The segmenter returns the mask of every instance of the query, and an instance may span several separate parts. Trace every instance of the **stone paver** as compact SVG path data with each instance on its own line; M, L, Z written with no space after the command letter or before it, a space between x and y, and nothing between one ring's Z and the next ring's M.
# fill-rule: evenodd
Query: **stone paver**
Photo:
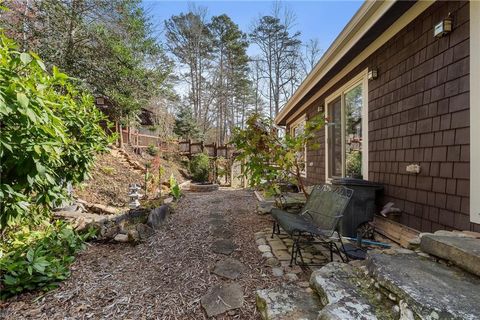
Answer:
M233 234L232 230L224 226L212 226L210 229L210 233L216 238L230 238L234 235Z
M477 319L480 314L480 279L466 272L452 268L414 254L390 254L372 253L367 256L367 267L373 277L377 279L380 285L408 303L408 308L414 311L419 318L432 319Z
M222 254L226 255L230 255L236 248L235 244L230 240L228 239L219 239L215 241L212 244L211 248L214 253Z
M270 246L266 245L259 245L258 248L262 253L269 252L271 251Z
M230 258L226 258L226 259L220 261L216 264L214 269L212 272L217 275L233 280L237 279L245 270L246 267L239 261L235 259Z
M276 320L296 320L300 319L305 320L316 320L320 310L320 302L315 294L298 287L290 285L286 285L279 288L258 290L256 299L257 303L257 307L263 319Z
M243 291L242 287L236 283L231 283L233 284L215 286L212 290L201 298L201 304L204 309L209 317L215 316L226 312L230 310L242 307L244 302Z
M458 236L454 234L452 236L448 235L440 235L436 234L434 235L425 235L421 237L421 242L420 246L422 250L427 253L450 261L461 268L470 272L480 277L480 239L463 237Z

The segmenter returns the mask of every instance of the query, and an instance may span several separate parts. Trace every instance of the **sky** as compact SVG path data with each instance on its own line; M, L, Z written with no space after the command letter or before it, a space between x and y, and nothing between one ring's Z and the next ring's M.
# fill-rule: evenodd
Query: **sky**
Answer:
M291 0L281 2L290 8L296 15L296 29L301 32L301 38L304 43L310 39L317 38L320 44L320 48L325 52L355 13L364 1L298 1ZM163 21L169 18L173 15L188 11L189 3L195 3L195 5L208 8L208 12L209 16L227 14L233 21L239 25L241 30L248 33L251 28L252 22L261 15L268 15L272 7L272 1L196 1L156 0L144 0L143 5L149 12L152 17L155 24L159 26L163 26ZM255 49L250 47L249 53L253 54Z

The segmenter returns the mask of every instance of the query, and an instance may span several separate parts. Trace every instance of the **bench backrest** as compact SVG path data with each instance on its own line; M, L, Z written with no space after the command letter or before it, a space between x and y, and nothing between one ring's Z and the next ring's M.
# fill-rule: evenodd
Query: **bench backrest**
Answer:
M315 186L312 191L306 203L301 212L303 213L305 217L309 219L320 229L327 232L331 232L331 234L338 229L339 223L350 200L353 194L353 190L340 186L325 185L321 186Z

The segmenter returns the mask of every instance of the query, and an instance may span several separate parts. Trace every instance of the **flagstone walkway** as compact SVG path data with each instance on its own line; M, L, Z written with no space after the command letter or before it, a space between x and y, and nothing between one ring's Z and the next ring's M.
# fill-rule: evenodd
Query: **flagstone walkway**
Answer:
M255 234L270 227L269 217L255 214L256 201L252 192L241 190L224 189L214 192L202 194L188 193L181 201L173 214L168 217L166 225L145 243L135 246L127 244L93 244L79 256L72 269L72 276L57 289L46 293L25 294L2 305L0 311L0 318L9 319L208 319L207 313L219 319L260 319L255 307L255 290L274 286L285 280L275 276L258 249Z

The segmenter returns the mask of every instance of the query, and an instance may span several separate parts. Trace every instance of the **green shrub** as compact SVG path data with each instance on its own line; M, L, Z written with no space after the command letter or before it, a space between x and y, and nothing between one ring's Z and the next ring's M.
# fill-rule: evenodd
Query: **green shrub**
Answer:
M192 179L197 182L204 182L208 181L209 175L209 171L210 161L208 155L202 153L192 157L192 158L189 165L190 172L192 176Z
M181 190L179 186L177 181L173 175L172 173L169 180L170 188L170 192L171 194L175 199L176 200L180 199L181 195L182 195Z
M149 145L146 150L147 153L151 156L157 156L158 154L158 148L153 145Z
M100 111L96 108L90 95L79 92L71 79L53 66L52 75L47 72L43 63L35 53L18 52L13 41L4 36L0 29L0 121L1 125L0 144L0 162L1 166L0 197L2 204L0 208L0 230L25 221L29 223L41 220L49 213L52 205L60 203L68 197L65 186L68 182L79 183L85 179L94 161L95 153L106 149L109 141L105 132L99 124L104 118Z
M6 240L0 246L0 298L3 299L20 293L27 290L39 289L48 290L56 287L59 281L66 279L70 274L68 267L74 261L76 253L84 248L85 240L93 235L93 231L81 236L76 232L65 222L57 221L55 224L43 226L40 230L32 231L28 227L24 227L19 231L10 233Z

